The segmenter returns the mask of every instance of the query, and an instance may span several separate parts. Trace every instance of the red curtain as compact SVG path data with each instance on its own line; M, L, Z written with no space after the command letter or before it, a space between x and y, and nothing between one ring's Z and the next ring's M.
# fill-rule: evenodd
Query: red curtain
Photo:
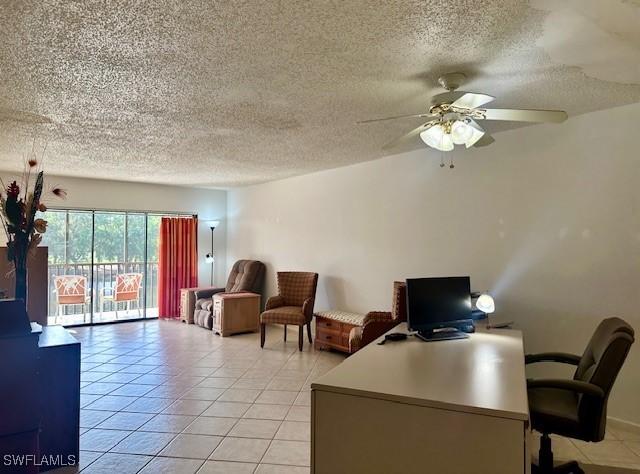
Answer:
M197 218L176 218L162 217L160 229L158 276L159 282L158 290L159 312L159 318L172 318L179 317L180 289L193 287L197 286Z

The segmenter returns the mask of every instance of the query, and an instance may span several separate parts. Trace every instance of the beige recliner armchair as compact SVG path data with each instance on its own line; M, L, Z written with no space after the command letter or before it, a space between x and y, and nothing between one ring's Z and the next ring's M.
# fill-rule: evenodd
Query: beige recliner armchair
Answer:
M262 262L254 260L237 260L233 266L229 275L225 288L213 288L196 291L196 301L194 313L194 323L211 330L213 322L212 312L213 304L213 295L220 293L230 293L249 292L261 294L265 270L265 266Z

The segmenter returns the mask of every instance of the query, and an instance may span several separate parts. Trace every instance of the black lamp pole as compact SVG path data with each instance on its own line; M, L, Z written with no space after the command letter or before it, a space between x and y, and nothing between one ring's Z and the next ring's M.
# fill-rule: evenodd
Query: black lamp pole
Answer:
M211 264L210 281L211 286L213 286L214 282L214 262L215 264L214 257L214 233L215 226L210 226L211 232L211 253L207 256L209 256L211 260Z

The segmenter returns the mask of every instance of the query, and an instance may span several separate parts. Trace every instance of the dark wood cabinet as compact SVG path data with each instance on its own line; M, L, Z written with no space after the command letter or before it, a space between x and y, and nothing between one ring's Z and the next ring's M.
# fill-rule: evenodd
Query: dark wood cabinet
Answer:
M33 461L27 466L26 456L36 456L38 451L39 403L38 372L38 332L24 335L0 337L0 473L37 473L38 469ZM0 314L0 317L7 317L7 314Z
M62 326L45 326L39 339L38 376L40 397L41 415L39 444L41 457L45 456L51 459L58 459L65 464L77 463L79 459L80 374L80 343ZM39 471L44 471L58 467L53 465L42 465Z
M33 473L75 464L79 461L80 368L80 343L62 326L41 327L32 323L32 333L24 336L0 338L0 428L0 472L16 472ZM6 456L16 456L14 463L7 464ZM18 464L19 455L31 457L22 459L22 465Z

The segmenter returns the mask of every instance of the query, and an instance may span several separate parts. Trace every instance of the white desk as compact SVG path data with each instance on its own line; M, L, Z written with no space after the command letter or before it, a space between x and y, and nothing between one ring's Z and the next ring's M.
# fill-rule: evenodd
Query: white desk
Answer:
M527 446L528 428L528 407L522 334L514 330L492 330L488 332L478 332L463 340L423 342L412 336L406 341L388 342L382 347L373 342L312 384L312 469L314 473L358 473L511 474L528 472L529 458ZM406 331L406 325L402 324L389 332Z

